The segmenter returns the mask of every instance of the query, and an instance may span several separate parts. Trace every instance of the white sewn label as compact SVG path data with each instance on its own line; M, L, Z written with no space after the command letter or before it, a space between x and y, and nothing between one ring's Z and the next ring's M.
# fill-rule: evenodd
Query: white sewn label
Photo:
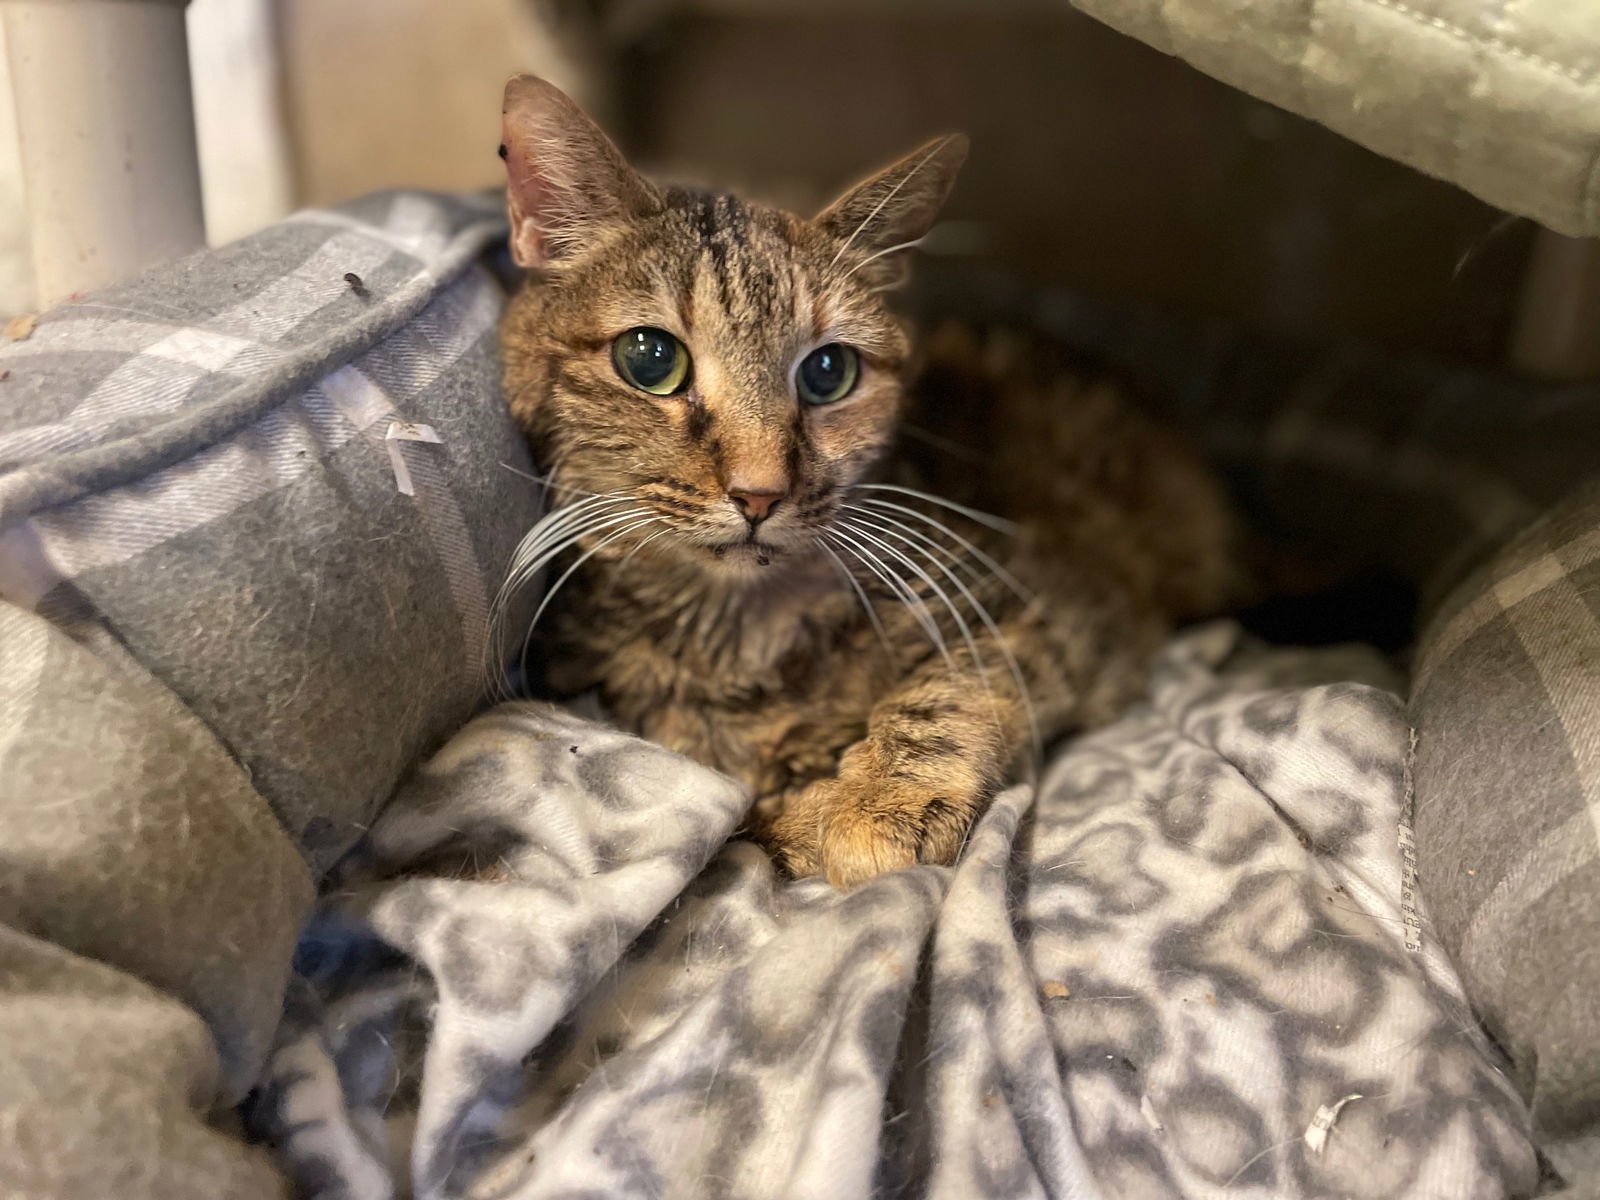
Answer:
M438 445L443 441L432 425L408 422L392 422L388 429L385 438L397 489L400 493L408 496L415 494L415 486L399 442L419 442Z

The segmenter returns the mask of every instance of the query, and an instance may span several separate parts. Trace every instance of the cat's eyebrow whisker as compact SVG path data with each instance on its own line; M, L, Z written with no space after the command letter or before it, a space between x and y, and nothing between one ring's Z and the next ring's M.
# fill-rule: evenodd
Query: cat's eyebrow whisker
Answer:
M920 499L959 513L978 523L1008 536L1015 536L1021 529L1017 523L919 490L897 485L880 483L856 483L853 488L861 490L889 491Z
M814 544L827 554L854 592L883 645L889 659L892 663L895 657L891 641L873 605L858 581L835 551L821 537L813 538Z
M926 602L904 581L895 576L868 547L864 547L857 539L836 525L827 533L840 541L841 545L884 582L918 622L946 663L951 673L955 672L955 664L943 635Z
M962 535L936 519L915 509L889 501L867 497L860 500L863 505L871 506L875 510L891 510L919 520L950 537L976 558L1011 590L1024 604L1033 602L1033 593L1023 585L1007 570L991 556Z
M907 545L920 553L941 570L959 590L992 636L1000 653L1005 660L1028 720L1031 746L1033 750L1035 761L1042 761L1042 741L1035 710L1027 684L1012 650L987 608L953 571L939 562L925 549L907 541ZM961 566L961 559L931 539L906 526L901 526L905 533L896 534L880 525L875 527L905 542L908 534L939 550ZM857 512L858 519L875 524L867 517ZM881 518L899 526L892 518Z
M905 174L896 183L861 221L842 245L829 265L830 269L837 264L859 235L912 178L953 140L952 135L941 139Z
M898 251L909 249L919 246L925 239L925 235L875 252L853 266L842 278L847 280L859 270L879 258Z

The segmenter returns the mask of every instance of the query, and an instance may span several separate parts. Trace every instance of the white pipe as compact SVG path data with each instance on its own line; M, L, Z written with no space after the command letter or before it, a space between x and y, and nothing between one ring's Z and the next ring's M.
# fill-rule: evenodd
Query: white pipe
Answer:
M42 308L124 279L145 266L189 252L205 242L184 15L185 0L0 0L16 108L21 161L26 189L38 305Z
M186 13L207 240L217 246L253 232L288 215L294 202L291 154L284 127L284 109L273 0L192 0Z

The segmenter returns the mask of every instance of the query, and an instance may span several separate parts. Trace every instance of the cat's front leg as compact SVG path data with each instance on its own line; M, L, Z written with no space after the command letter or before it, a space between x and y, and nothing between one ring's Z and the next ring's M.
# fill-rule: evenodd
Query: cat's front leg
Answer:
M865 738L845 751L836 775L766 800L757 809L757 826L780 864L795 875L822 873L837 887L851 888L885 871L918 863L952 863L970 828L1002 782L1011 755L1027 727L1016 698L998 689L991 693L977 675L946 673L907 684L874 707Z

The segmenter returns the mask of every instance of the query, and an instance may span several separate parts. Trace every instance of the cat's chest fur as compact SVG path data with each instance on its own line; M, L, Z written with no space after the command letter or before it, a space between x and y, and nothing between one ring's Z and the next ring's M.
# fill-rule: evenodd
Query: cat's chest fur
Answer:
M755 586L718 586L715 581L604 565L588 573L563 597L551 623L556 645L548 682L561 694L596 691L620 726L729 773L762 794L826 772L840 748L859 736L888 666L860 636L857 603L827 568L809 562L778 569Z

